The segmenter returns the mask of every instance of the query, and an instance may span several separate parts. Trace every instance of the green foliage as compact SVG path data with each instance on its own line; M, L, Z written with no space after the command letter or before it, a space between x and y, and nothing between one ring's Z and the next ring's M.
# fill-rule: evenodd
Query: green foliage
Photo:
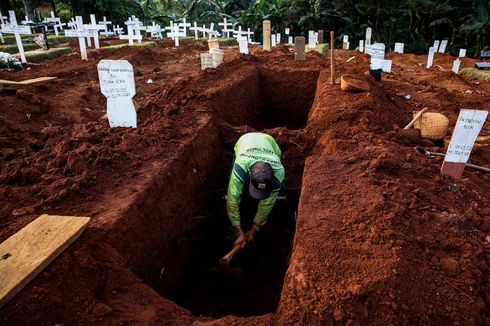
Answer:
M490 36L490 0L484 0L300 0L56 0L57 13L65 20L75 15L82 15L87 19L89 14L93 13L100 17L105 16L110 20L122 26L129 16L136 15L147 24L154 20L165 25L171 21L178 21L185 17L189 23L195 21L200 24L220 21L226 17L232 24L252 28L255 32L255 40L261 40L262 21L268 19L272 21L273 32L282 32L285 27L290 27L292 36L307 35L308 31L322 29L326 32L333 30L336 36L336 42L340 43L343 35L349 35L351 44L356 44L359 39L363 39L366 27L373 28L373 41L384 42L388 48L393 48L395 42L404 42L406 51L418 53L427 53L428 48L435 39L449 39L449 52L464 46L471 53L477 53L488 43ZM16 8L23 8L23 1L15 0ZM33 2L38 0L23 0ZM20 17L24 16L19 12Z
M0 46L0 52L3 52L11 54L15 54L19 52L16 44L11 44L9 45L4 45ZM29 43L27 44L23 44L24 50L24 51L28 51L38 49L39 47L37 44L33 43Z

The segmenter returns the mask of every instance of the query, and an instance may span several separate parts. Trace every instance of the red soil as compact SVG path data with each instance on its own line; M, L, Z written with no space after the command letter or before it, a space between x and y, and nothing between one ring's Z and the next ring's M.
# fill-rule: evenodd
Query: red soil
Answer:
M413 111L426 106L449 117L452 129L460 108L490 110L490 84L450 75L452 57L437 55L434 70L426 70L424 56L394 55L393 74L384 75L381 84L367 77L368 58L352 51L336 51L337 76L344 73L363 75L372 87L369 93L343 93L337 85L329 85L328 59L310 52L306 62L295 62L287 49L282 46L267 54L255 48L250 56L239 56L236 47L228 49L224 64L217 69L200 71L199 52L206 50L198 45L185 44L179 50L162 41L155 49L126 48L114 53L102 50L89 52L90 61L82 63L74 53L19 72L0 72L0 79L19 80L43 76L57 76L58 81L20 91L0 93L0 151L0 242L43 213L91 216L92 220L84 234L7 305L0 310L1 321L6 324L146 323L151 324L327 324L331 323L362 324L488 324L490 296L489 273L490 194L489 175L466 168L462 181L439 177L440 160L417 156L395 130L409 121ZM302 161L306 158L293 249L277 311L258 317L239 318L230 316L217 320L196 316L160 295L146 283L155 284L162 265L167 269L158 287L164 289L181 283L182 255L193 247L185 237L194 227L208 193L225 184L233 143L243 131L264 130L274 135L283 149L288 185L301 185ZM137 129L110 129L103 119L105 99L99 92L96 64L104 58L129 60L136 70L136 101L140 107ZM471 158L472 163L489 166L489 140L477 143ZM429 141L423 142L431 151L444 151ZM480 135L490 136L488 121ZM463 66L472 66L472 59L464 59ZM311 105L306 127L304 117ZM410 93L411 100L401 98Z

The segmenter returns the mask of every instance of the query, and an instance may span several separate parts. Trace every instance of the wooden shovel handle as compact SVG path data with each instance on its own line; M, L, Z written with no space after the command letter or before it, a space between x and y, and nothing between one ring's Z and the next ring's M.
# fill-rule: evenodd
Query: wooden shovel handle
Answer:
M417 120L421 117L423 113L429 109L428 107L425 107L415 115L415 117L411 120L409 124L402 129L408 129L412 127Z
M241 250L241 246L239 245L237 246L236 246L227 254L222 258L225 259L229 261L230 260Z

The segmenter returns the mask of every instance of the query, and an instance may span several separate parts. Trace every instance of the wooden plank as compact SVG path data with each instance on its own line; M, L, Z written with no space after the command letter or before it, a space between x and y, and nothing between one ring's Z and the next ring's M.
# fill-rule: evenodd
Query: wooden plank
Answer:
M12 236L0 244L0 308L4 305L19 292L38 274L73 242L79 237L87 225L90 219L89 217L65 216L49 215L43 214Z
M40 84L57 79L57 77L40 77L38 78L30 79L19 82L6 80L0 80L0 89L17 89L38 84Z

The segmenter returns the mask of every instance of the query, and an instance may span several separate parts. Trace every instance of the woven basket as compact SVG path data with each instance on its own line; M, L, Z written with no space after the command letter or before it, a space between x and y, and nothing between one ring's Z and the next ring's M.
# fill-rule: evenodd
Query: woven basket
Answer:
M449 120L445 115L438 113L427 112L422 115L414 124L414 128L420 129L422 138L433 140L438 140L443 139L446 135L449 124ZM415 117L416 112L412 113Z
M342 91L357 92L366 92L370 90L369 83L359 77L352 75L342 75L341 77L341 81L340 85Z

